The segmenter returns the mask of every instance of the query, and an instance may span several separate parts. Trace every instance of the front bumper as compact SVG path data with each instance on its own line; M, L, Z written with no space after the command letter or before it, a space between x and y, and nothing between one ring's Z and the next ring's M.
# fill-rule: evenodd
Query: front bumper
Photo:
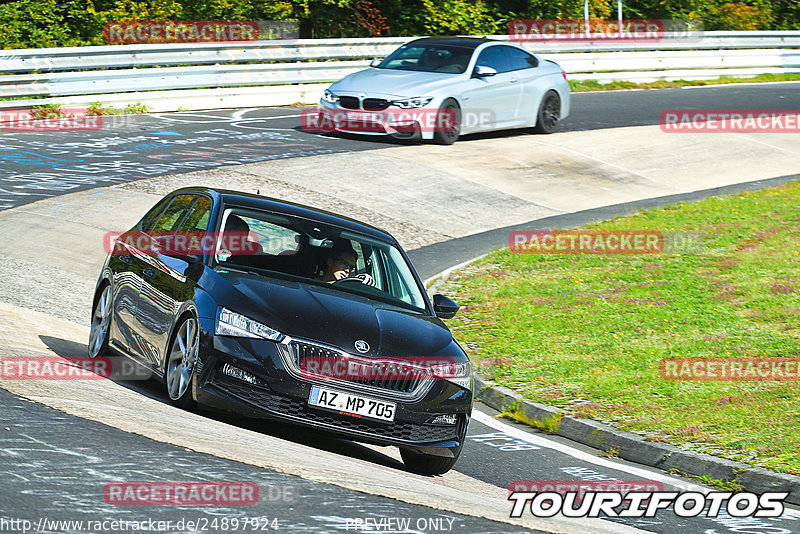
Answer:
M381 111L370 111L359 109L348 109L336 104L332 104L321 100L317 109L318 114L317 124L328 131L361 135L373 135L390 136L403 139L433 139L433 132L429 125L433 121L438 110L431 104L422 108L404 110L397 108L391 107Z
M384 445L412 447L419 449L457 449L463 441L472 407L472 392L444 380L434 380L414 398L401 399L393 392L381 393L374 391L368 393L349 387L346 381L316 381L299 377L288 368L280 344L264 340L213 336L201 355L197 379L194 388L195 398L201 405L251 418L279 420L323 430L352 440ZM396 403L397 407L394 422L388 422L354 417L309 406L307 401L313 384ZM219 370L226 362L255 376L259 383L253 384L223 374ZM458 422L449 425L431 424L433 417L456 413Z

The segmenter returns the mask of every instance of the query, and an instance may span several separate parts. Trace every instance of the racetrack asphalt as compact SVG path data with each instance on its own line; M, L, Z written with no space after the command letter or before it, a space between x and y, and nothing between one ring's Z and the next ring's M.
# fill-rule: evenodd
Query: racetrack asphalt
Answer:
M352 138L312 136L296 129L297 118L283 109L252 110L236 118L233 112L212 112L134 117L97 138L85 133L74 138L61 134L57 142L49 135L3 136L0 157L4 162L0 174L0 206L11 207L59 194L175 172L329 153L385 148L388 144ZM0 493L2 503L19 502L17 495L28 491L37 497L28 508L2 508L2 517L48 516L78 519L70 511L76 497L84 497L82 512L94 519L91 495L108 476L129 477L144 464L150 473L170 469L169 460L144 459L143 451L153 451L155 457L180 458L180 473L188 479L219 476L219 468L252 477L263 476L263 485L286 482L276 473L187 451L149 440L118 430L63 414L0 391L2 418L42 432L10 441L0 428L0 469L11 482ZM554 480L592 477L640 480L646 474L617 460L592 458L597 452L517 425L493 422L491 409L479 407L486 417L476 415L457 472L505 489L511 480ZM753 108L753 98L765 109L800 108L800 91L787 91L785 84L574 95L573 116L563 125L567 132L657 124L657 110L677 108ZM286 511L287 524L302 531L342 530L344 517L387 516L417 518L443 515L431 510L302 480L302 503ZM412 259L424 278L506 243L505 238L514 225L411 250ZM694 193L684 196L640 201L536 220L523 228L566 227L623 214L643 207L786 182L799 176L784 177ZM668 516L659 521L628 523L632 526L655 532L792 532L796 516L755 524L727 519L687 522ZM70 471L69 460L89 453L92 444L104 453L99 465L120 469ZM318 446L334 449L335 454L374 459L371 449L323 438ZM517 532L505 526L448 513L460 525L478 525L463 532ZM37 460L18 466L19 449L31 451ZM202 140L202 148L172 142L183 137ZM276 505L266 502L258 515L276 516ZM494 139L514 136L514 132L473 136ZM319 516L309 516L310 503L322 503ZM141 516L146 510L126 510L132 517ZM548 450L539 439L560 445ZM347 515L342 510L359 510L361 515ZM66 464L51 460L63 454ZM675 485L687 482L669 477ZM280 431L268 428L260 430L268 433ZM54 454L54 443L63 450ZM653 478L665 475L652 470ZM163 516L175 517L175 510Z

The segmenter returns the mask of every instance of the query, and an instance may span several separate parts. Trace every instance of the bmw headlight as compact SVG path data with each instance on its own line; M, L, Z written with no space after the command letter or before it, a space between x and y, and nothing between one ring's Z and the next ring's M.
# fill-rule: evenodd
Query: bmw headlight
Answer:
M434 365L430 367L431 373L438 378L445 380L471 391L472 389L472 382L471 365L468 360L463 362L452 362Z
M226 308L221 308L219 316L216 325L215 334L219 335L265 339L276 341L281 341L285 336L279 332L263 324L237 313L231 311Z
M391 104L398 107L402 109L407 109L420 108L425 106L429 104L433 99L433 97L416 97L414 98L404 99L400 100L392 101Z
M322 97L322 100L329 103L336 103L339 101L339 97L328 90L325 90Z

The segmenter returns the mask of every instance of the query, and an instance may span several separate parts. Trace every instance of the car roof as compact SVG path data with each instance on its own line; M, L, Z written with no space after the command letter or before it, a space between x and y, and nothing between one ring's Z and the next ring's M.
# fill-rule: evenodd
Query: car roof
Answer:
M485 43L504 43L502 41L484 38L467 37L430 36L432 37L423 37L410 42L415 43L426 43L461 47L474 49Z
M391 243L397 242L387 231L339 214L300 204L250 193L199 186L182 188L169 194L184 193L206 193L216 200L226 204L233 204L238 206L284 214L312 220L325 224L337 226L354 232L364 234L377 239Z

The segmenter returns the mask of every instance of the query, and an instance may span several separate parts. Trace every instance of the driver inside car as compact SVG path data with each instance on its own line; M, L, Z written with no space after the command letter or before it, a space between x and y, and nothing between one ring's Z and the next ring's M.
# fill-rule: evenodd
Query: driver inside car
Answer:
M316 278L319 280L328 283L332 283L347 278L351 273L355 271L358 255L348 241L337 241L331 250L326 260L325 269L321 277Z

